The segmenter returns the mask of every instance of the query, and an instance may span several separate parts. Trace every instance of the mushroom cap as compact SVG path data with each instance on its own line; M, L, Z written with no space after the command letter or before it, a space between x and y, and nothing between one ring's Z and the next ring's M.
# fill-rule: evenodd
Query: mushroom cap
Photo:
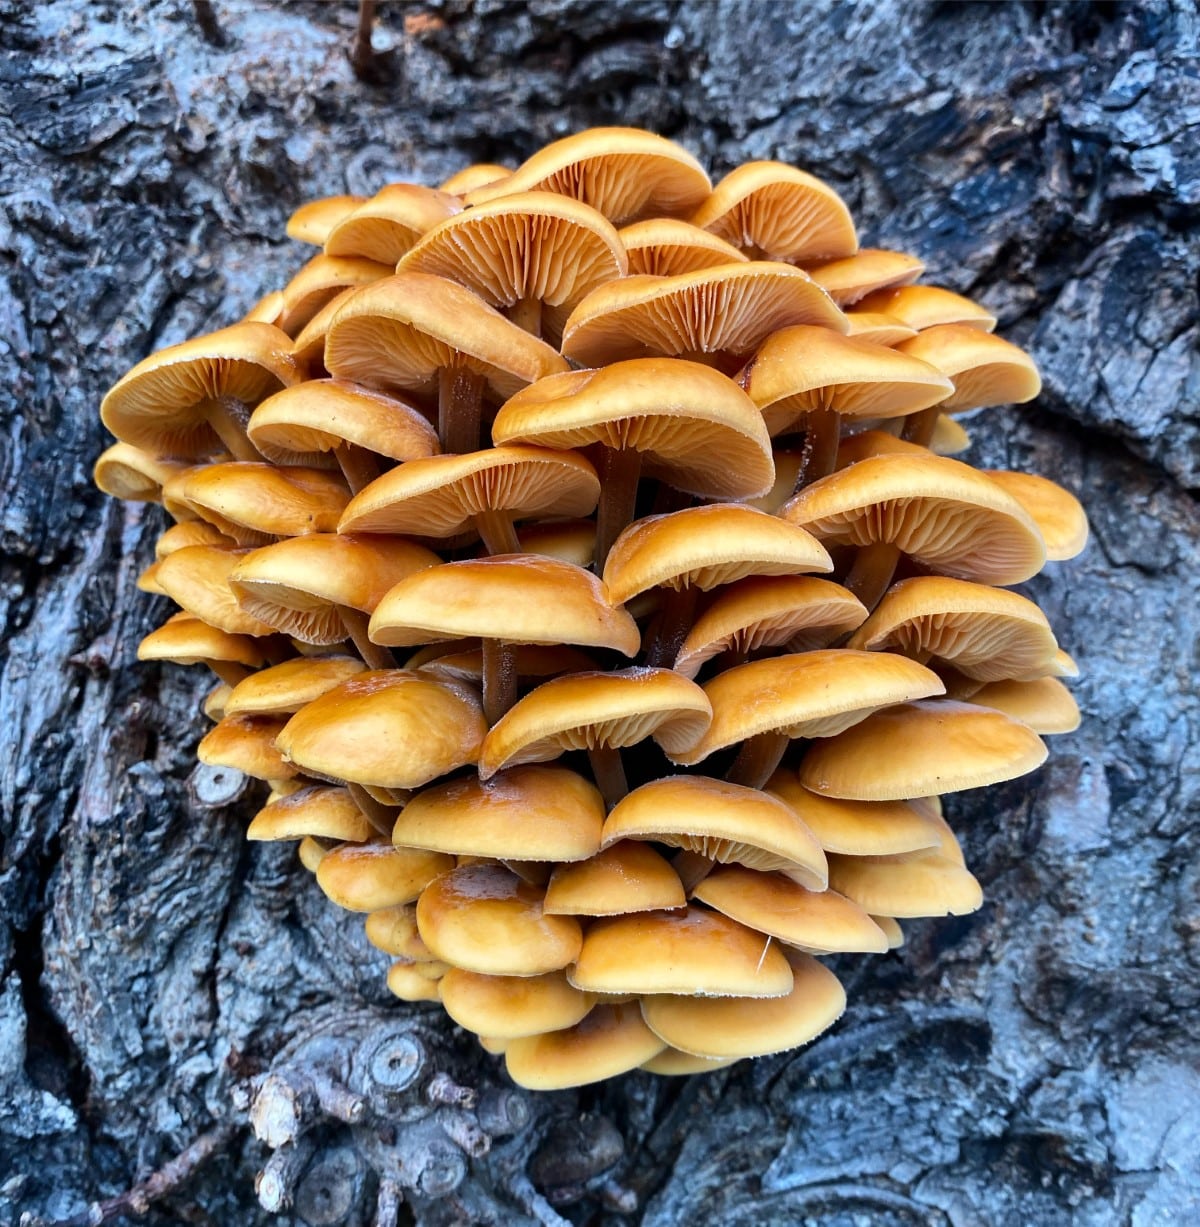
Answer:
M632 449L642 453L644 472L686 492L708 498L734 499L762 495L775 479L770 441L754 403L731 379L701 364L666 358L648 358L616 363L599 370L575 371L548 377L516 394L499 410L492 429L496 444L534 444L559 449L581 448L596 444L615 450Z
M392 964L386 976L387 987L393 995L407 1002L434 1001L439 999L440 978L448 968L443 963L399 961Z
M344 909L355 912L371 912L411 902L421 894L428 884L454 869L453 858L439 853L397 848L383 844L343 844L328 852L322 859L316 871L317 884L331 901Z
M940 404L944 412L954 412L1032 400L1041 391L1041 379L1033 359L1017 346L981 329L964 324L945 324L929 328L896 347L899 351L921 359L946 374L954 383L955 391Z
M790 991L793 977L787 960L770 939L718 913L691 906L683 911L643 912L596 920L589 927L574 967L567 972L571 983L582 990L620 994L674 994L704 996L779 997Z
M887 418L904 416L938 403L955 389L949 379L930 365L893 349L835 333L826 328L802 325L775 332L764 343L743 373L743 385L762 414L767 431L772 435L782 434L799 425L803 417L814 410L831 410L845 416L860 418Z
M188 466L183 462L165 461L127 443L118 442L105 449L95 463L93 470L93 478L96 485L103 493L128 501L161 502L162 485Z
M621 605L639 593L660 585L678 588L691 584L705 591L753 575L774 575L833 570L827 551L808 532L767 513L739 504L714 504L636 520L621 533L610 552L603 571L610 601Z
M886 314L857 309L844 313L848 326L847 336L878 345L892 347L916 335L916 330Z
M991 682L971 696L970 703L1002 712L1022 722L1041 735L1063 734L1075 731L1080 725L1081 717L1078 705L1068 689L1055 677L1048 676L1030 680L1004 680Z
M971 442L970 437L964 427L953 418L945 414L939 414L936 421L933 434L929 442L929 449L938 455L947 455L952 456L967 450Z
M503 767L551 760L570 750L632 745L651 735L672 745L678 739L695 739L708 723L712 709L698 685L668 670L642 667L619 671L578 673L549 680L521 699L494 725L484 741L479 758L479 773L485 780Z
M420 936L417 924L415 902L378 910L369 914L364 923L364 933L371 945L393 956L415 960L430 960L434 957Z
M1077 498L1058 484L1042 476L1011 471L983 470L986 475L1019 503L1036 523L1045 541L1048 561L1063 561L1077 556L1087 544L1089 529L1086 512Z
M662 217L643 220L623 228L618 233L627 254L629 275L673 276L719 265L744 261L748 258L736 247L713 234L682 220Z
M531 976L508 976L486 975L453 966L443 977L440 994L443 1006L453 1020L468 1031L502 1039L514 1039L572 1027L592 1009L596 999L570 985L562 970Z
M324 364L325 348L328 331L337 312L355 294L355 288L349 288L340 292L323 305L299 333L293 342L292 355L297 367L309 378L318 378L326 374Z
M334 655L321 657L297 657L252 674L234 687L224 706L229 715L292 715L309 702L365 669L363 662L355 657Z
M385 788L413 789L475 760L487 726L475 691L399 669L362 673L316 699L291 718L276 741L284 757L308 773L323 779L344 780Z
M329 533L286 539L236 558L229 580L242 608L272 627L308 643L328 645L343 642L347 633L337 607L344 606L370 613L392 586L413 572L435 566L439 562L436 554L415 543L396 538Z
M889 943L889 949L896 949L904 946L905 938L903 930L895 918L882 915L873 915L872 919L886 935Z
M594 520L574 519L545 521L525 525L517 532L522 552L560 559L585 568L590 565L593 556L596 527Z
M859 547L888 541L919 562L943 574L984 583L1007 585L1022 582L1038 572L1045 560L1045 548L1036 524L1019 504L985 476L961 462L931 455L875 455L820 479L791 499L778 513L787 521L804 526L823 542Z
M642 841L620 841L609 845L582 863L555 866L546 889L544 909L547 913L598 916L620 915L631 912L678 909L686 906L686 895L679 877L666 859Z
M487 863L463 865L439 878L423 891L417 905L418 926L424 942L437 957L457 967L487 975L534 976L563 969L578 956L582 939L579 923L571 917L543 915L542 892L503 866Z
M258 450L274 464L329 464L328 452L347 443L398 461L433 455L440 450L435 430L423 414L407 402L358 385L331 379L312 379L285 389L262 402L254 411L247 428L248 437Z
M849 256L857 250L858 242L853 220L843 200L828 184L805 172L777 161L752 161L736 167L719 182L704 203L692 214L690 221L737 246L768 258L792 263Z
M576 199L599 211L617 227L648 217L686 215L709 194L712 184L699 162L682 147L657 135L634 128L598 126L554 142L534 154L507 178L475 189L464 198L469 206L478 206L496 198L526 191L550 192Z
M799 269L780 263L749 261L711 267L669 277L630 276L599 287L578 304L563 328L562 354L581 366L598 367L620 360L644 357L712 354L726 357L736 369L772 332L795 324L816 324L843 334L848 329L845 318L824 290Z
M718 866L693 889L693 897L753 930L765 933L786 944L824 955L845 952L885 952L888 948L887 938L861 907L832 889L811 890L780 873L764 873L737 864Z
M694 679L706 662L731 650L746 655L761 649L787 645L792 652L803 652L825 647L833 640L861 625L868 613L858 599L839 584L809 576L750 576L724 588L693 624L672 667L684 676Z
M592 670L596 663L589 655L564 645L515 644L512 651L513 667L519 682L538 681L561 674ZM460 650L445 650L431 656L427 653L453 646L442 643L430 646L405 661L405 668L421 670L433 675L481 685L484 675L483 651L479 647Z
M681 848L722 864L737 863L763 871L777 870L812 890L824 890L828 881L824 853L814 836L787 803L760 790L700 776L682 775L657 779L635 789L614 806L604 823L601 846L606 848L623 839L646 840Z
M400 580L380 601L370 620L371 641L389 646L414 646L436 639L478 637L514 643L569 644L615 650L631 658L640 648L640 633L632 617L623 608L610 605L601 579L573 564L535 555L514 554L446 563Z
M360 257L393 267L422 235L445 219L461 210L462 202L452 194L413 184L399 183L388 185L341 218L328 232L324 246L326 256Z
M698 1057L666 1046L660 1054L641 1064L640 1069L662 1076L688 1076L712 1072L725 1068L735 1063L740 1058L710 1058Z
M255 841L299 840L305 837L315 837L339 842L364 843L374 838L376 832L344 788L321 785L309 785L269 803L257 812L246 831L246 838Z
M271 716L225 715L200 741L196 753L199 761L210 766L227 767L259 780L281 780L295 777L297 770L284 761L275 746L275 739L284 722L283 718Z
M469 776L429 788L412 798L398 815L393 830L393 843L457 854L523 861L582 861L598 852L605 811L603 799L594 785L576 773L557 767L521 766L485 781Z
M444 455L409 461L372 482L350 501L339 526L342 532L395 532L431 537L452 537L468 529L474 516L491 511L503 511L516 518L543 516L577 517L589 514L595 507L601 487L594 468L582 455L530 447L498 447L463 455Z
M805 824L826 851L854 855L888 855L937 848L942 840L942 829L936 819L917 805L902 801L869 802L823 797L801 786L794 772L781 768L767 781L767 790L787 803Z
M162 590L185 611L192 614L212 626L233 634L260 636L274 634L274 628L239 607L229 581L232 572L245 556L247 552L208 545L196 545L177 550L159 563L156 579Z
M888 857L854 857L835 855L830 856L831 887L845 894L870 912L902 917L925 917L969 914L981 906L983 898L980 884L961 863L938 852L931 851Z
M929 285L905 285L879 289L857 303L857 311L883 313L918 331L945 324L958 324L972 327L992 333L997 322L996 317L980 305L965 297L943 288Z
M201 520L191 520L186 522L174 524L160 534L155 546L155 557L159 561L179 549L194 545L208 545L231 549L237 549L237 543L213 525Z
M350 214L367 200L366 196L342 194L318 199L305 203L291 214L287 223L286 232L289 237L299 241L319 246L323 246L330 232L336 224Z
M444 277L466 286L491 306L504 309L528 299L542 303L542 327L551 338L560 336L563 324L573 307L595 287L628 274L626 254L616 230L600 212L571 198L538 191L507 195L475 206L441 223L428 233L401 259L396 272L414 271Z
M765 733L784 733L790 738L833 737L881 708L945 693L944 683L934 672L902 656L887 653L831 649L771 657L727 669L703 685L713 709L712 723L696 741L669 754L673 762L691 766L721 749Z
M282 291L272 291L263 295L241 318L241 322L260 322L277 325L284 309L284 297Z
M275 537L294 537L315 532L333 532L350 498L342 475L307 467L280 468L267 463L232 461L193 468L183 477L177 492L200 516L243 545L260 547Z
M391 265L357 257L335 256L320 254L309 260L292 278L282 292L283 309L275 323L291 337L296 337L324 305L347 288L355 288L390 275L393 270Z
M931 796L982 786L1018 777L1039 767L1048 753L1042 740L1024 724L1001 713L965 703L943 700L903 704L880 711L839 735L811 746L799 768L799 781L805 788L822 795L857 800L882 801ZM898 915L887 907L868 907L872 911Z
M916 280L924 270L924 263L916 257L905 253L877 248L865 248L845 258L808 266L807 270L814 281L825 289L839 306L844 308L857 302L871 293L885 287L906 284Z
M250 635L225 631L209 624L193 614L182 612L174 615L164 624L144 637L138 645L137 658L141 661L166 661L186 665L212 661L236 663L251 668L259 668L265 661L261 645Z
M1044 613L1031 601L1015 593L967 581L938 576L920 576L898 582L889 589L874 612L848 641L848 648L870 651L892 651L926 662L933 658L947 663L966 676L983 681L1020 677L1050 667L1058 646Z
M320 863L328 853L329 849L321 840L313 837L306 837L300 841L297 850L297 855L300 862L307 871L315 876Z
M512 173L512 168L498 164L476 163L467 166L456 172L439 185L438 190L462 197L475 189L508 178Z
M576 1026L539 1035L513 1039L507 1043L504 1052L507 1072L516 1084L529 1090L557 1090L594 1083L635 1069L662 1051L666 1046L646 1025L635 1002L618 1005L597 1005Z
M291 353L291 339L272 324L246 322L155 352L127 372L105 396L101 406L102 423L119 439L158 456L199 459L223 450L223 446L204 415L219 400L225 397L250 406L299 379Z
M759 1056L795 1048L807 1043L835 1022L845 1010L845 992L834 974L810 956L796 954L791 957L793 980L791 992L767 1001L748 1000L737 997L715 1000L698 1000L680 997L658 996L644 998L640 1007L650 1030L679 1050L701 1057L735 1058Z
M439 370L462 367L482 377L494 396L503 400L534 380L567 368L567 363L551 346L529 334L458 283L423 273L404 271L355 291L336 311L326 334L324 362L331 375L370 386L404 390L428 396L435 395Z

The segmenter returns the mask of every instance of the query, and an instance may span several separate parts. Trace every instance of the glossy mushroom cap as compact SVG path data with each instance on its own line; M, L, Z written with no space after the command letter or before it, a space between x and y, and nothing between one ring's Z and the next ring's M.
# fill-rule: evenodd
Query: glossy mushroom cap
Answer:
M991 333L996 325L996 317L980 305L967 298L940 287L925 285L907 285L877 290L858 302L856 311L883 313L918 331L945 324L955 324L973 327Z
M293 714L311 701L364 670L366 666L354 657L334 655L321 657L298 657L252 674L234 687L225 704L227 714L264 715L282 715Z
M332 902L349 911L367 913L411 902L432 882L453 870L453 858L439 853L372 844L341 844L322 858L316 872L317 884Z
M298 840L308 836L340 842L365 843L375 837L375 831L345 789L320 785L309 785L271 802L258 811L247 829L246 838L256 841Z
M202 739L197 748L197 759L207 765L231 768L258 780L285 780L298 774L296 768L285 761L275 747L275 740L284 723L284 718L271 716L226 715Z
M678 875L664 858L643 842L631 840L612 843L584 862L556 866L547 885L544 908L548 913L595 916L621 915L629 912L678 909L686 905L685 891Z
M367 200L365 196L348 194L320 198L306 203L292 213L286 227L286 234L295 240L319 246L323 246L330 232L336 224L350 214Z
M424 233L462 208L461 202L449 193L412 184L390 184L341 218L329 229L324 246L326 255L365 258L392 267Z
M282 292L282 309L276 321L277 326L295 338L323 306L346 289L358 287L390 275L393 269L391 264L357 257L318 255L312 259L294 275Z
M1082 504L1068 491L1053 481L1035 474L994 470L982 471L1019 503L1036 523L1045 541L1048 561L1063 561L1077 556L1086 546L1089 533L1087 517Z
M719 265L740 262L748 259L738 248L709 232L681 220L668 218L652 218L625 227L618 233L627 254L629 275L673 276Z
M844 308L859 302L871 293L884 287L906 284L916 280L924 270L924 262L909 254L877 248L866 248L839 260L807 265L807 270L814 281L825 289L839 306Z
M950 412L1028 401L1037 396L1041 388L1041 380L1033 360L1020 348L992 334L964 324L946 324L930 328L898 346L899 351L921 359L940 370L953 380L955 391L941 403L944 410Z
M453 966L442 979L440 996L446 1011L454 1021L469 1031L502 1039L514 1039L572 1027L583 1019L595 1004L595 997L572 987L561 970L533 976L508 976L486 975Z
M1069 690L1055 677L1048 676L1031 680L1005 680L992 682L973 694L970 700L972 704L1002 712L1020 721L1040 735L1064 734L1075 731L1081 723L1080 709Z
M107 448L97 460L93 469L93 480L99 489L110 496L130 501L162 502L162 485L188 466L184 462L161 460L151 454L129 444L119 442Z
M230 633L260 636L273 634L274 628L243 610L237 603L229 582L232 573L247 553L208 545L197 545L179 549L160 562L157 573L157 581L162 590L183 609L212 626Z

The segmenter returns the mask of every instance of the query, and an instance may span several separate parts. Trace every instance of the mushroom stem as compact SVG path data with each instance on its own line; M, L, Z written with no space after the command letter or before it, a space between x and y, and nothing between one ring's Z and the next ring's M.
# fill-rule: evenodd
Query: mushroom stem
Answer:
M610 809L628 794L628 785L623 763L619 749L609 746L599 746L589 750L588 754L595 782Z
M258 639L258 644L268 664L272 665L281 664L292 658L295 654L289 642L280 636L272 635Z
M439 434L443 452L449 454L467 454L477 451L479 446L480 418L485 381L482 375L464 366L442 367L439 373Z
M787 732L769 731L757 735L746 740L726 775L728 782L760 790L777 768L789 743Z
M940 413L940 408L936 405L909 415L905 420L901 434L901 438L906 441L927 447L932 439Z
M365 664L371 669L394 669L396 665L395 658L389 649L371 642L368 634L369 618L365 613L349 606L339 605L338 612L348 637L353 643Z
M245 426L249 416L243 403L232 397L220 397L210 401L205 418L234 460L260 462L264 459L246 435Z
M695 887L715 868L715 861L696 852L684 849L671 859L671 865L679 877L686 893L690 896Z
M483 704L485 716L490 726L494 726L512 706L516 699L517 685L515 650L513 646L500 640L485 638L482 642L483 680Z
M348 443L340 443L334 447L335 456L352 493L356 494L381 475L381 469L375 455L367 450Z
M500 511L488 510L479 512L473 518L475 527L478 531L489 554L509 554L522 552L520 543L511 518L507 513Z
M346 787L351 797L365 818L377 831L390 839L395 820L395 813L374 799L361 784L347 781Z
M841 415L833 410L822 408L809 411L807 421L804 448L795 488L796 493L834 471L840 437Z
M686 584L678 589L668 589L663 604L654 638L647 652L647 665L653 667L672 667L690 627L699 591L695 585Z
M509 312L509 317L512 322L527 332L540 339L542 334L542 303L540 299L534 298L524 298L514 305Z
M901 551L892 543L877 543L860 548L850 571L843 582L843 586L861 601L869 612L873 611L888 588L899 560Z
M597 529L593 558L595 574L602 574L609 551L619 535L633 518L642 463L641 451L631 448L613 449L605 448L600 469L601 492L597 516Z
M233 688L254 672L247 667L233 662L226 661L208 660L206 662L211 670L220 681Z

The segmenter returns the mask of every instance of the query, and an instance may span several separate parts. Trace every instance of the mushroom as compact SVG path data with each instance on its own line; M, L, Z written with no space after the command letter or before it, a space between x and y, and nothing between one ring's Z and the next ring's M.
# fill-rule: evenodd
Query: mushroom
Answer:
M627 256L629 275L674 276L720 265L745 261L747 257L736 247L713 234L681 220L668 218L652 218L626 226L618 232Z
M551 914L598 916L619 915L637 911L672 910L686 906L686 897L682 882L670 864L647 844L637 840L623 840L610 843L586 861L555 866L546 889L544 911Z

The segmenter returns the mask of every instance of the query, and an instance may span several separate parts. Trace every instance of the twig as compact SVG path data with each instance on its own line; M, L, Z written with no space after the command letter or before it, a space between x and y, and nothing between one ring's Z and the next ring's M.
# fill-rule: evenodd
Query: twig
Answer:
M227 37L217 17L211 0L193 0L193 8L196 21L204 38L210 45L220 48L227 46Z

